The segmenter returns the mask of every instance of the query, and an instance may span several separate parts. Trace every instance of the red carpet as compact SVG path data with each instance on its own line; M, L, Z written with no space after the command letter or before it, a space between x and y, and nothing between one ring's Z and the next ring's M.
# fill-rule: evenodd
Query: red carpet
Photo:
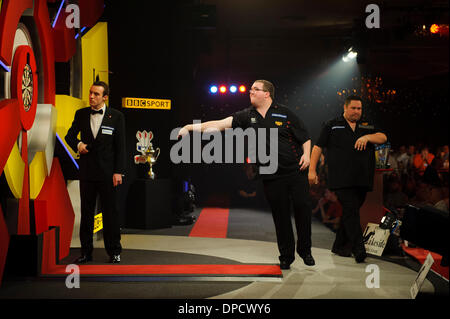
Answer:
M229 208L221 208L207 207L202 210L196 222L189 235L189 236L194 237L221 238L226 238L228 226Z
M402 247L405 252L416 259L422 264L423 264L429 252L432 256L434 260L434 262L431 268L433 270L448 280L449 280L449 267L443 267L440 265L442 258L442 256L436 253L420 248L413 248L407 247L403 244L402 243Z
M282 273L279 265L229 264L231 265L203 264L194 264L176 265L172 264L160 265L136 265L108 264L106 265L80 265L80 275L96 275L103 276L107 275L124 276L154 276L158 275L177 276L183 275L186 276L248 276L253 277L258 276L277 277L281 277ZM67 265L57 264L56 255L56 229L53 228L43 233L43 242L42 255L41 274L45 276L50 276L54 275L61 276L66 276L72 272L66 272ZM222 222L221 226L223 226L224 215L228 218L228 211L213 209L205 212L216 212L219 218ZM217 231L222 231L222 235L226 233L226 227L212 227ZM202 220L211 223L214 218L208 218L212 215L209 215ZM208 227L204 223L201 227Z
M154 275L216 275L220 276L229 275L234 276L238 275L253 276L281 276L282 274L279 265L223 265L119 265L80 265L80 275L126 275L130 276L137 275L149 276ZM71 272L66 272L66 265L56 265L42 273L42 275L66 275Z

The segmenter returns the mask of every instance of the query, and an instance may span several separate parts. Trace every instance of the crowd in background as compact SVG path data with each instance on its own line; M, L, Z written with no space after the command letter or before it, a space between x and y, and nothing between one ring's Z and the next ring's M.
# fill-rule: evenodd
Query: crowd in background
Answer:
M447 212L449 211L449 188L448 183L449 161L449 147L446 145L439 147L434 150L424 145L415 146L411 145L407 147L403 146L391 152L389 161L391 172L385 176L384 195L384 203L386 207L391 208L401 207L407 204L424 206L429 205Z
M449 212L449 187L448 183L449 165L449 146L445 145L434 149L424 145L402 145L397 149L391 150L388 161L389 169L384 172L383 181L383 191L384 207L391 210L400 208L407 205L420 206L432 206L443 211ZM319 169L320 183L311 187L310 191L313 202L313 214L327 226L334 231L339 227L339 222L342 215L342 208L333 192L326 188L326 164L322 157Z

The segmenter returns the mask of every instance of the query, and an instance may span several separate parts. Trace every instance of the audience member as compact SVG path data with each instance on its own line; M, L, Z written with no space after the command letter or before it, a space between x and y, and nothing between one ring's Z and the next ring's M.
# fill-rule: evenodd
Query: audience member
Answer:
M448 163L449 157L449 147L448 145L444 145L443 148L443 158L444 162L446 160Z
M236 192L232 194L232 205L239 207L258 207L261 201L258 190L259 186L259 181L256 180L256 171L254 165L245 163L241 165L242 170L239 171L239 175L235 177L235 182L238 184Z
M339 228L342 215L342 206L338 200L336 194L328 189L326 189L323 197L319 201L317 205L313 210L313 215L319 211L320 211L320 218L322 222L334 232Z
M414 156L413 163L414 167L419 174L419 175L423 175L425 171L426 168L430 165L434 158L434 154L430 153L428 147L427 148L426 146L422 148L420 153L419 153Z
M404 193L408 196L408 199L415 197L416 193L416 181L413 176L414 175L403 175L404 179L403 185L404 185L403 189Z
M400 173L405 174L407 173L411 157L407 151L406 146L403 145L399 147L399 150L397 158L397 165Z
M398 175L392 174L388 179L387 184L387 188L385 192L384 199L384 205L389 209L393 209L405 206L408 202L408 196L404 193L403 193L400 179Z
M444 146L438 148L438 150L436 154L436 158L439 162L437 164L437 169L441 169L448 170L449 166L449 153L448 145L444 145Z
M414 166L413 163L414 157L416 154L416 147L413 145L409 145L408 147L407 154L409 155L409 159L407 167L408 171L410 171L412 170Z
M438 169L442 166L441 162L442 163L441 159L437 158L434 158L431 163L431 164L427 166L423 174L423 181L428 184L437 187L441 187L443 183L443 182L440 175L439 174Z
M397 159L399 155L399 152L392 149L391 149L388 156L388 162L389 168L396 172L400 171L399 170Z

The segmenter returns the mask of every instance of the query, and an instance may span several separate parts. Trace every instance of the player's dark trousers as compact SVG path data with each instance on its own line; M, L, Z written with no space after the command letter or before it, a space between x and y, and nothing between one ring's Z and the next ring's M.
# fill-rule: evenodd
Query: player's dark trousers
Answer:
M279 259L282 261L292 262L295 258L295 240L291 220L291 208L293 205L294 213L294 217L297 234L297 251L301 257L311 252L311 217L312 213L311 206L309 199L309 186L306 174L301 173L286 177L270 180L264 180L264 187L265 195L270 206L275 226L278 247L280 254Z
M120 233L119 216L117 207L116 196L117 189L113 188L112 177L110 182L102 181L80 181L81 212L80 233L81 248L82 254L88 255L92 255L93 247L93 241L94 219L97 194L99 195L103 222L103 233L105 248L109 256L120 254L122 249L120 242L121 237Z
M343 189L334 190L343 208L343 214L340 225L336 233L336 238L333 247L333 251L339 251L358 253L365 251L362 231L360 223L360 209L366 199L367 190L363 188L347 188Z

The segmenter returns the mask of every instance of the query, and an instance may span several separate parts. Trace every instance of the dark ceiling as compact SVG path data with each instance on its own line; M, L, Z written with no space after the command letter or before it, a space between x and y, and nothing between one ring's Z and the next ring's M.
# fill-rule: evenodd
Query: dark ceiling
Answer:
M301 71L314 73L314 68L332 63L341 57L343 52L351 45L359 48L361 67L372 74L383 74L386 78L405 79L416 79L448 73L448 37L431 36L419 36L414 32L420 29L424 24L428 26L432 23L449 23L449 6L447 1L427 1L419 0L397 1L384 1L379 3L381 29L369 29L365 27L365 19L369 14L365 10L370 1L352 0L341 1L331 0L311 1L279 0L275 1L247 0L206 0L195 3L194 7L215 6L215 17L211 25L197 28L197 42L200 47L197 67L199 72L224 74L230 78L254 77L263 74L267 77L279 77ZM207 17L211 12L206 10L203 17Z

